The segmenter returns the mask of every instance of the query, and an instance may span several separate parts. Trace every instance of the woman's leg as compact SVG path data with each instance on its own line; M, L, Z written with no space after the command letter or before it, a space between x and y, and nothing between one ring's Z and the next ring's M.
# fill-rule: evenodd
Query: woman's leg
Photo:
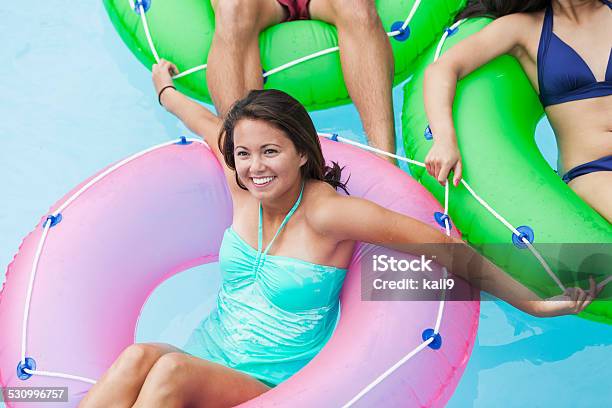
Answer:
M582 199L600 214L609 222L612 223L612 171L599 171L577 177L568 184Z
M147 375L150 370L160 357L168 353L180 351L181 350L168 344L156 343L137 343L129 346L125 349L97 383L91 388L79 405L80 408L92 408L131 407L136 400Z
M139 408L158 407L170 408L175 407L205 407L210 408L234 406L254 398L270 389L270 387L248 375L216 363L201 359L187 354L174 352L166 354L159 358L149 372L134 406Z
M212 0L212 4L215 11L215 31L207 63L207 83L210 94L220 117L224 116L231 105L237 100L245 96L250 89L262 89L263 81L259 45L259 34L264 28L282 21L284 17L284 8L275 0Z

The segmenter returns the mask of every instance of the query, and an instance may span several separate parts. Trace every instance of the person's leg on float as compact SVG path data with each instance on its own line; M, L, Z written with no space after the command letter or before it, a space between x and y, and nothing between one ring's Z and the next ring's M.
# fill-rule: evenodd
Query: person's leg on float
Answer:
M215 12L215 31L207 63L207 83L210 94L216 109L220 117L224 116L235 101L245 96L250 89L262 89L263 83L259 45L259 35L262 30L271 25L282 22L285 17L285 10L277 0L211 0L212 5Z
M149 371L162 355L169 353L181 351L172 345L160 343L137 343L126 347L111 366L97 382L90 389L85 397L80 401L79 408L91 408L115 406L121 406L130 407L136 400L147 375Z
M376 10L374 0L309 0L310 18L325 21L337 27L342 69L348 92L360 115L366 135L371 146L390 152L395 154L395 135L392 94L394 71L394 62L390 42ZM395 164L395 160L386 158Z
M269 390L270 386L244 373L219 364L190 355L169 344L159 343L137 343L127 347L102 377L89 391L80 403L78 408L139 407L225 406L233 406L251 399Z
M605 218L608 222L612 223L612 171L599 171L577 177L568 184L583 200Z
M217 363L195 357L186 353L175 352L166 354L159 358L150 370L135 402L133 408L163 407L167 408L194 407L226 407L235 406L254 398L272 388L249 375Z

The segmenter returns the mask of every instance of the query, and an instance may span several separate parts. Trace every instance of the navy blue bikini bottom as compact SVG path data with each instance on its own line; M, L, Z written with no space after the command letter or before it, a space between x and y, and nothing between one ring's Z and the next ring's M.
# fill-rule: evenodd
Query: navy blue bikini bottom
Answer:
M562 180L566 183L568 183L575 178L584 175L594 172L603 171L612 171L612 155L609 155L577 166L573 168L566 173L562 176Z

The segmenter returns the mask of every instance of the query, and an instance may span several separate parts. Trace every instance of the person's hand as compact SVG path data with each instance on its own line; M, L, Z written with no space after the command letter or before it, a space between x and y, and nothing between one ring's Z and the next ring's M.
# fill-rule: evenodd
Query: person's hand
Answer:
M596 298L606 285L598 288L592 275L589 280L590 282L590 289L586 293L582 288L578 287L567 288L563 294L545 299L539 302L537 308L535 315L539 317L550 317L571 314L577 314L581 312Z
M457 187L462 177L462 163L460 153L456 143L453 141L439 140L434 142L425 159L426 168L429 174L438 180L441 185L445 185L450 172L452 170L454 174L453 183Z
M153 64L152 69L152 79L155 89L156 93L159 94L160 90L166 86L173 86L172 76L178 74L178 70L176 66L172 63L161 58L158 64Z

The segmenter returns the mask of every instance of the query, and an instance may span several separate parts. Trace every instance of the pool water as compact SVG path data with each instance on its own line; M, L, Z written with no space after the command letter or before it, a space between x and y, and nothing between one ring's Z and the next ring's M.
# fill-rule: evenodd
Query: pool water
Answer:
M189 133L178 121L158 105L148 72L125 47L111 25L100 2L25 2L16 7L0 4L0 62L0 206L0 283L4 281L5 270L22 240L54 202L81 181L110 163L158 143ZM612 367L612 332L608 326L568 316L550 319L533 318L500 301L483 301L479 332L470 361L449 406L454 407L477 406L599 407L612 405ZM212 306L219 278L214 272L215 264L193 269L172 278L159 287L144 309L137 335L137 341L164 341L181 346L191 330ZM356 110L351 105L312 114L318 129L363 141L363 133ZM556 147L548 124L544 120L538 128L538 142L547 160L554 166ZM394 92L398 134L402 94L400 86ZM0 332L0 342L14 334Z

